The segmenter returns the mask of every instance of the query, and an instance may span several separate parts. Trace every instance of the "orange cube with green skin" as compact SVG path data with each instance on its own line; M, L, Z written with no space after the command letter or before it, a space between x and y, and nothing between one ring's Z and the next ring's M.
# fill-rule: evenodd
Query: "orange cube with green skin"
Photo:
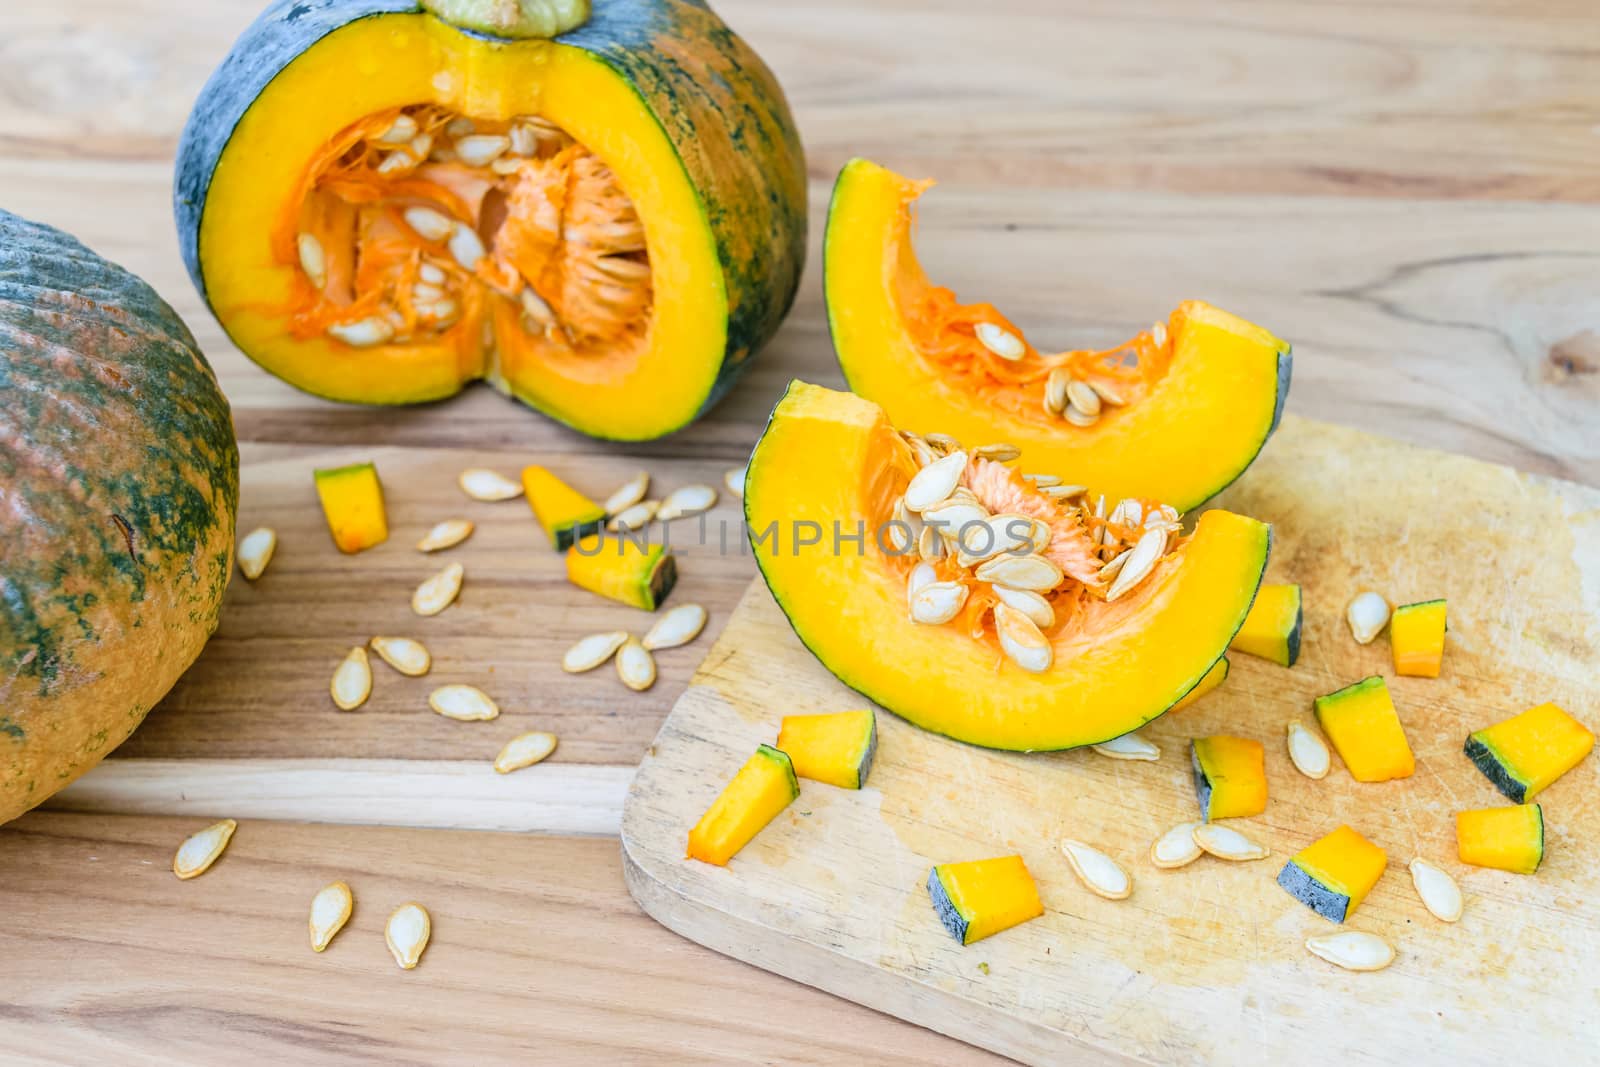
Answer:
M1223 735L1193 739L1191 747L1193 777L1203 820L1254 816L1266 809L1268 794L1264 765L1264 748L1259 741Z
M525 495L536 519L556 549L565 552L578 540L601 530L607 517L603 507L572 488L545 468L533 465L520 472Z
M1463 863L1523 874L1534 874L1543 859L1545 836L1542 807L1536 803L1457 812L1456 820L1458 855Z
M1372 676L1345 688L1315 699L1315 713L1318 721L1354 778L1361 782L1378 782L1408 777L1415 772L1414 757L1382 676Z
M861 789L875 754L877 738L874 712L870 709L825 714L787 716L782 719L776 747L790 755L797 776L847 789Z
M1341 924L1355 911L1384 873L1387 860L1385 851L1345 824L1299 852L1285 865L1277 879L1279 885L1318 914Z
M966 946L1042 915L1044 910L1034 881L1019 854L990 859L937 865L931 869L927 882L930 898L940 920L955 939Z
M1439 599L1396 607L1389 624L1389 634L1396 674L1403 676L1439 677L1447 625L1447 600Z
M1485 729L1473 732L1466 743L1465 753L1493 784L1512 801L1520 804L1530 800L1558 778L1577 765L1594 748L1594 734L1554 703L1544 703Z
M790 758L786 753L763 743L747 761L688 834L687 857L722 867L799 795L799 787Z
M1284 666L1292 666L1297 660L1300 649L1303 618L1300 586L1296 584L1260 585L1245 621L1230 643L1230 649L1261 657Z
M382 487L374 465L369 462L337 468L314 470L314 480L319 498L332 538L341 552L353 554L381 543L387 539L388 532Z

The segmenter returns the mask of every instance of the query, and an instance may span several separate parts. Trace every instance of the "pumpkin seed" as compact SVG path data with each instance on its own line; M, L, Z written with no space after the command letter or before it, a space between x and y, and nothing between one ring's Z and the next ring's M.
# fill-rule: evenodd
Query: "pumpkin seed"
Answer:
M1106 499L1104 494L1099 494L1093 513L1093 519L1102 520L1106 518ZM1107 527L1101 526L1096 533L1092 535L1091 540L1096 544L1103 544L1110 538L1110 532Z
M743 498L745 481L747 473L747 465L725 471L722 479L730 494L737 498Z
M937 574L933 566L926 562L920 562L913 567L908 578L907 587L907 604L909 613L911 600L916 594L921 589L937 580Z
M1152 572L1164 552L1166 541L1166 532L1157 530L1144 533L1127 555L1126 562L1117 573L1106 595L1107 602L1115 601L1130 591Z
M353 322L332 324L325 331L335 339L356 347L369 347L387 342L395 336L395 328L388 320L380 316L370 316Z
M412 298L414 302L426 304L439 300L444 297L444 290L438 286L419 282L412 286Z
M1061 415L1067 405L1069 396L1069 386L1072 382L1071 374L1064 368L1058 367L1051 370L1046 380L1044 405L1047 412L1054 415Z
M1099 381L1090 381L1089 384L1099 397L1103 404L1108 404L1114 406L1125 406L1127 401L1124 395L1115 387Z
M498 175L505 176L517 173L523 165L523 160L513 155L508 155L495 160L489 165L492 172Z
M529 157L536 155L538 150L539 140L537 133L533 128L523 123L516 123L509 129L509 147L511 152L518 156Z
M1035 673L1047 671L1053 663L1053 648L1037 627L1026 615L1001 603L994 606L994 618L997 636L1003 652L1022 669Z
M942 454L949 454L963 449L961 442L949 434L935 432L923 435L923 439Z
M457 518L440 521L418 542L416 548L420 551L429 553L453 547L468 538L474 531L475 525L471 520Z
M416 167L420 162L422 157L413 154L408 147L391 152L384 157L377 166L376 171L379 175L389 177L405 173Z
M1063 573L1053 562L1039 555L1017 556L1007 555L987 561L977 568L975 575L979 580L1015 589L1042 592L1055 588L1063 579Z
M958 485L950 494L947 499L947 503L959 503L983 507L982 503L970 489Z
M436 286L444 285L447 277L443 269L432 263L424 261L420 265L418 271L419 279L424 283Z
M988 351L1001 358L1013 362L1022 359L1026 352L1026 347L1022 339L995 323L981 322L975 325L974 330L977 339Z
M1049 546L1053 537L1053 530L1047 523L1037 518L1031 518L1031 533L1028 544L1031 552L1043 553Z
M444 131L450 138L464 138L474 133L476 129L475 122L470 117L458 116L446 124Z
M1160 836L1151 844L1150 857L1153 864L1159 868L1170 869L1184 866L1199 858L1204 853L1193 834L1202 824L1198 822L1187 822L1174 827Z
M942 501L923 511L920 518L923 523L936 527L941 536L949 537L960 543L964 533L986 522L991 515L982 505L952 498Z
M356 645L347 655L335 671L330 684L330 692L336 707L346 711L354 710L364 703L370 695L372 687L372 675L366 649Z
M625 631L614 631L586 636L573 645L564 655L561 666L566 673L580 673L595 669L603 664L630 638Z
M1046 496L1056 500L1068 500L1079 496L1087 492L1087 487L1080 485L1049 485L1041 487L1041 492Z
M1098 570L1096 579L1102 582L1111 582L1126 564L1132 550L1124 550L1115 556Z
M386 922L385 933L386 943L395 961L402 969L409 970L416 967L429 941L431 934L431 919L427 910L417 903L409 902L395 909Z
M369 639L369 644L382 660L401 674L411 677L418 677L427 673L431 667L431 655L423 644L413 639L402 637L375 636Z
M1411 861L1409 868L1416 890L1426 909L1435 917L1443 921L1453 923L1461 917L1464 905L1462 892L1453 877L1440 868L1419 857Z
M1387 600L1376 592L1362 591L1350 600L1346 610L1347 620L1356 641L1362 645L1370 644L1389 622L1391 609Z
M640 471L621 486L606 499L602 506L606 513L613 516L621 513L643 500L648 492L650 477L648 471Z
M540 327L548 328L553 326L556 320L554 311L547 302L530 287L526 287L519 293L519 299L524 315Z
M178 879L186 880L194 878L206 872L221 855L228 845L237 827L237 822L232 819L223 819L190 836L181 843L174 856L173 870Z
M1098 414L1091 415L1069 403L1063 413L1063 418L1072 425L1082 428L1087 428L1096 424L1099 418Z
M1060 485L1062 481L1058 476L1039 473L1024 473L1022 476L1024 480L1032 483L1035 488L1045 488Z
M240 540L237 552L237 559L241 571L248 580L254 581L260 578L273 556L277 541L275 532L272 528L262 527L252 531Z
M458 477L458 486L471 498L479 501L492 502L513 499L522 495L524 490L520 482L514 481L492 470L480 468L472 468L462 472Z
M461 137L455 142L454 149L459 159L469 166L486 166L503 154L510 146L510 138L504 135L481 134Z
M920 513L926 508L947 499L957 487L967 465L967 453L957 450L937 460L920 470L910 481L905 491L904 497L907 509L913 512Z
M433 711L445 717L458 721L486 721L496 719L501 712L497 704L481 690L473 686L462 684L450 684L438 688L429 694L428 702Z
M968 524L961 528L956 542L958 547L957 562L964 567L971 567L1002 554L1014 554L1022 550L1036 551L1037 547L1033 542L1034 527L1030 518L1014 514L1000 514L978 523Z
M430 301L417 301L414 305L414 309L420 321L436 329L440 329L453 323L460 313L460 306L456 300L447 297Z
M989 588L999 600L1010 608L1025 615L1038 627L1045 629L1052 627L1056 621L1053 607L1048 600L1036 592L1009 588L1001 585L993 585Z
M1161 754L1159 747L1141 736L1135 731L1092 746L1094 751L1114 759L1136 761L1158 761Z
M1086 887L1099 896L1112 900L1126 899L1132 893L1132 877L1119 864L1106 854L1080 841L1066 839L1061 842L1061 848L1075 874Z
M1139 527L1143 519L1143 508L1137 499L1127 498L1119 501L1112 510L1107 520L1108 524L1129 527Z
M923 585L910 595L910 615L915 622L930 625L938 625L948 622L959 614L967 599L968 591L964 584L952 581L934 581Z
M297 249L299 262L303 271L317 290L325 289L327 280L325 252L321 243L313 234L301 232L297 237Z
M1249 861L1266 857L1270 852L1232 828L1213 823L1195 824L1192 835L1195 844L1208 853L1219 858L1232 861Z
M478 263L486 254L482 240L474 229L460 222L455 222L448 238L447 248L458 264L469 271L473 271Z
M940 453L919 436L912 435L906 438L907 444L919 468L925 468L940 458Z
M1371 933L1351 930L1309 938L1305 943L1307 950L1322 959L1344 969L1361 972L1381 970L1389 965L1395 957L1394 949L1388 942Z
M1098 417L1101 413L1101 401L1099 396L1092 387L1085 382L1078 380L1074 380L1067 385L1067 395L1070 405L1085 415L1091 417Z
M308 923L311 947L318 953L324 951L350 918L353 910L353 895L348 884L342 881L336 881L324 887L315 894L311 903Z
M413 117L402 112L395 119L388 129L373 139L376 144L399 146L409 143L418 134L418 125Z
M1290 759L1297 770L1308 778L1321 780L1329 773L1331 762L1330 753L1322 739L1298 721L1291 721L1287 727L1287 743Z
M975 447L970 454L973 458L979 458L1001 463L1008 463L1020 457L1022 453L1020 449L1013 445L1006 443L994 443Z
M943 557L945 553L944 543L934 526L924 525L919 532L917 547L920 558L925 561L931 562Z
M701 605L691 603L674 607L664 614L649 630L641 642L646 650L655 651L679 647L688 644L698 636L707 622L708 613Z
M625 509L611 518L606 527L613 532L626 532L640 529L651 521L657 514L661 506L661 501L647 500Z
M436 615L446 609L458 597L464 577L464 566L459 563L451 563L439 572L421 582L413 594L411 605L413 612L424 617Z
M435 209L423 206L411 206L402 211L402 216L407 225L426 241L434 242L443 241L450 237L456 226L455 220Z
M506 774L541 762L555 750L557 743L556 735L546 732L529 732L518 735L506 743L493 762L494 770L500 774Z
M643 691L649 689L655 683L657 676L656 664L652 655L639 641L629 637L616 652L616 667L619 678L629 688L635 691Z
M703 512L713 507L717 499L717 492L709 486L701 485L692 485L675 490L666 497L656 515L657 520L664 522Z

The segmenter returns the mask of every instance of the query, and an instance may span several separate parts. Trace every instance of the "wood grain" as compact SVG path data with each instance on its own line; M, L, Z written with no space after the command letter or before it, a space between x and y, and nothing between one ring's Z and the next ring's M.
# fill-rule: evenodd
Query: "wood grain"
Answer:
M1550 699L1600 726L1600 492L1293 418L1220 503L1274 523L1269 580L1301 582L1305 605L1302 654L1292 670L1236 653L1228 681L1192 706L1141 730L1164 753L1157 764L1110 760L1089 750L1031 755L987 751L935 736L880 711L877 756L866 788L855 792L803 781L800 797L724 869L684 859L685 834L757 743L773 741L781 716L862 706L801 644L761 583L755 583L638 770L621 828L629 887L644 909L675 930L726 953L1031 1063L1055 1063L1096 1055L1168 1064L1560 1061L1584 1056L1600 1036L1590 978L1600 967L1600 845L1590 830L1600 813L1600 761L1590 758L1538 797L1546 816L1546 859L1534 878L1458 864L1453 813L1506 801L1460 751L1468 732ZM1451 619L1442 677L1388 679L1418 767L1406 781L1357 784L1340 763L1321 782L1302 777L1286 758L1285 725L1311 722L1311 700L1372 674L1393 675L1387 639L1359 647L1343 621L1344 604L1365 587L1403 603L1447 595ZM1305 953L1304 939L1334 928L1273 884L1287 857L1346 822L1388 851L1390 869L1347 926L1380 934L1398 947L1398 962L1379 974L1342 973ZM1270 800L1263 816L1229 823L1272 850L1265 862L1232 864L1206 858L1178 871L1154 869L1146 853L1160 833L1198 816L1187 753L1190 738L1222 733L1258 739L1266 747ZM1045 916L971 947L956 944L936 919L924 885L931 865L1020 852L1039 885ZM1057 849L1064 836L1104 849L1133 874L1133 897L1113 903L1088 894ZM1469 901L1459 924L1439 924L1420 906L1405 866L1420 855L1455 873ZM861 581L903 582L897 569Z

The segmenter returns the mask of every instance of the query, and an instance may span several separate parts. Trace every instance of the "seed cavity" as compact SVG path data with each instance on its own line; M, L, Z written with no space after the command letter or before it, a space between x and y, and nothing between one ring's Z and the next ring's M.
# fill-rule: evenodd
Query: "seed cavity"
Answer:
M371 647L385 663L403 675L414 677L425 675L431 667L431 655L423 644L413 639L402 637L374 636L368 641Z
M1388 623L1391 611L1388 601L1378 593L1371 591L1364 591L1357 594L1347 605L1346 616L1354 638L1361 646L1372 642Z
M1435 917L1445 922L1454 923L1461 917L1464 905L1463 895L1455 879L1441 868L1421 858L1415 858L1408 864L1414 886L1425 908Z
M481 468L473 468L463 471L458 477L458 484L465 494L476 501L495 502L513 499L522 495L524 490L520 482L512 480L493 470Z
M1204 851L1221 859L1233 861L1249 861L1264 858L1269 854L1269 850L1231 828L1214 823L1195 824L1192 834L1193 841Z
M516 736L506 743L497 756L493 765L496 773L505 774L539 763L551 754L557 746L557 736L547 732L528 732Z
M630 509L644 499L648 492L651 477L647 471L640 471L621 486L606 499L602 506L607 514L616 516Z
M259 579L272 559L277 543L277 538L274 530L267 527L259 527L246 535L238 542L237 559L241 571L248 580L253 581Z
M654 651L673 648L688 644L696 638L705 626L708 616L706 609L697 604L684 604L669 610L652 626L641 642L645 650Z
M1047 671L1053 665L1053 648L1037 627L1026 615L1001 603L994 606L994 618L997 636L1002 650L1016 665L1029 672L1040 673Z
M602 665L630 638L623 630L589 635L576 642L565 654L562 660L562 670L568 673L580 673L595 669Z
M438 573L426 579L419 585L414 593L411 604L414 613L426 617L439 614L455 600L460 591L464 577L464 566L459 563L451 563Z
M373 678L366 650L363 646L354 646L334 672L330 685L330 693L337 707L345 711L355 710L371 696Z
M481 690L466 684L452 684L436 688L429 696L428 701L432 710L444 717L459 721L488 721L497 718L500 713L498 705Z
M226 849L237 827L237 822L232 819L223 819L192 835L182 842L174 855L173 872L179 879L188 880L205 873Z
M1158 868L1173 869L1185 866L1197 859L1204 853L1195 839L1195 831L1204 824L1197 822L1187 822L1178 825L1164 833L1153 842L1150 851L1151 862Z
M443 520L433 526L417 544L416 548L420 551L427 553L444 550L465 541L474 532L475 524L470 520L459 518Z
M616 667L619 678L630 690L643 691L649 689L655 682L658 675L653 655L638 641L630 637L616 651Z
M431 917L424 907L413 901L400 906L390 915L385 928L385 941L397 964L405 971L416 967L431 937Z
M353 911L353 895L348 884L342 881L336 881L317 891L311 902L308 926L311 946L315 952L322 953L348 921Z
M1374 934L1351 930L1309 938L1305 943L1306 949L1323 960L1347 970L1362 972L1382 970L1395 959L1395 951L1388 942Z
M1328 749L1321 738L1298 721L1291 721L1287 727L1287 746L1291 761L1297 770L1308 778L1320 780L1328 775L1331 765L1331 757Z
M995 323L981 322L975 325L974 329L976 337L986 350L1007 361L1019 361L1026 353L1026 347L1022 339Z
M713 488L703 485L692 485L676 489L665 498L656 514L656 518L661 522L665 522L703 512L710 509L716 503L717 493Z
M1160 748L1134 731L1092 746L1094 751L1114 759L1134 761L1159 761L1161 753Z
M1106 854L1080 841L1066 839L1061 842L1061 848L1075 874L1086 887L1099 896L1112 900L1126 899L1132 893L1132 880L1127 871Z
M646 500L626 508L614 516L607 524L607 528L613 532L630 532L642 528L657 516L661 505L660 501Z

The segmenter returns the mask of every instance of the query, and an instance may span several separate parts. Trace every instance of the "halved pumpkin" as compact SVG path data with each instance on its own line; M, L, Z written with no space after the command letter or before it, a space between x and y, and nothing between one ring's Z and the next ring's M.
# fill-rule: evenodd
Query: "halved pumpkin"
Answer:
M1056 531L1045 548L1089 580L1066 578L1048 589L1000 602L990 582L965 571L953 556L943 557L939 578L965 588L963 613L941 626L915 622L908 614L908 581L917 575L918 555L901 550L891 520L920 466L912 447L871 400L796 381L777 406L747 468L745 505L752 545L767 584L800 638L838 678L887 709L927 729L975 744L1013 750L1063 749L1102 742L1131 731L1173 707L1212 671L1248 612L1267 560L1271 529L1259 521L1219 510L1205 512L1191 536L1178 538L1131 589L1110 600L1116 585L1095 579L1099 563L1077 510L1069 509L998 462L977 459L966 474L969 490L1005 496L1007 505L1053 521ZM1043 604L1043 624L1028 622L1043 645L1006 650L996 626L1023 628L1023 603ZM1088 527L1111 538L1138 534L1100 518ZM1151 505L1152 532L1168 517Z
M200 94L178 150L175 196L181 249L192 279L230 337L256 362L297 387L333 399L377 405L446 398L478 378L587 434L616 439L650 439L682 427L713 402L779 325L793 299L804 258L806 199L802 149L781 89L761 59L698 0L318 0L277 0L248 28Z
M1187 510L1209 499L1245 470L1278 424L1291 379L1291 347L1261 328L1202 302L1183 303L1168 319L1111 350L1043 353L991 304L960 305L951 291L927 280L913 247L914 203L932 182L909 180L861 158L846 164L834 187L824 243L824 282L830 328L841 367L853 391L884 406L894 424L909 431L940 431L974 443L1001 439L1021 447L1035 468L1071 472L1076 481L1117 497L1148 496ZM1067 378L1076 401L1064 405Z

